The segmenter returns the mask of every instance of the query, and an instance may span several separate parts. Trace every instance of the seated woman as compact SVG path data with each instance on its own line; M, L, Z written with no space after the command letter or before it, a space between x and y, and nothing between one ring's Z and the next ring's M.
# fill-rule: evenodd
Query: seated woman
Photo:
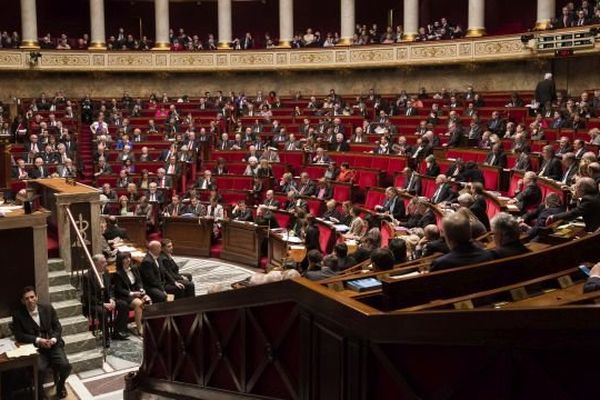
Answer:
M361 211L358 207L353 207L350 211L350 215L352 219L350 226L350 230L344 235L345 238L350 239L360 239L365 233L367 229L367 224L360 215Z
M133 213L129 211L129 201L127 196L123 195L122 194L119 198L119 210L118 215L125 216L132 215Z
M349 163L345 162L343 162L340 167L340 171L338 176L337 179L338 182L342 182L351 183L354 181L356 172L353 170L349 168Z
M273 177L273 173L272 169L269 164L268 160L264 159L259 160L259 165L256 171L256 176L260 178L271 178Z
M137 186L138 186L139 189L148 190L149 188L150 181L149 176L149 172L146 168L141 171L141 176Z
M256 157L249 157L248 162L248 164L245 169L243 173L243 175L248 176L256 176L258 172L258 161Z
M147 229L151 229L155 225L154 221L152 205L148 202L146 196L141 196L135 208L134 213L135 216L146 216Z
M145 293L138 268L132 265L131 254L128 252L117 253L116 268L116 273L114 277L115 293L116 300L121 300L127 303L130 308L134 310L134 318L136 326L136 335L143 336L142 314L144 306L151 303L151 298Z
M331 186L328 181L324 178L322 178L318 180L317 184L317 188L315 196L319 199L322 200L329 200L333 197Z

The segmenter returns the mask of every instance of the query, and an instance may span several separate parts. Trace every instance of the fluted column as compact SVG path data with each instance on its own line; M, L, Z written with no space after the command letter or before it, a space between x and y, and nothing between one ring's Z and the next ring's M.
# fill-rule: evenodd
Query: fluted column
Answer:
M341 0L341 18L340 41L340 45L348 45L352 44L352 40L355 30L355 0Z
M155 41L154 50L166 50L170 49L169 30L169 0L155 0Z
M537 19L535 27L536 30L543 30L547 29L550 25L551 21L555 16L555 0L537 0Z
M39 48L38 40L37 23L36 0L20 0L21 8L21 13L22 35L21 48L29 48L34 49Z
M293 37L294 23L293 0L279 0L279 47L286 48L290 48Z
M229 49L232 41L232 0L218 0L218 49Z
M105 21L104 0L90 0L90 21L91 33L89 49L94 50L105 50L106 48L105 37L106 39L105 30Z
M485 27L485 0L469 0L468 5L468 28L466 33L466 37L480 37L486 34Z
M416 37L418 32L419 16L419 4L418 0L404 0L403 10L404 12L404 32L402 38L405 41L414 41Z

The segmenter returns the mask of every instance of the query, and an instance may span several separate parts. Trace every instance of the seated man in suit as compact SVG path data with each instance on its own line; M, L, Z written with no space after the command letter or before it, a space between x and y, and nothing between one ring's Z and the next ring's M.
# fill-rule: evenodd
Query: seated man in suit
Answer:
M287 194L287 200L285 210L290 211L288 212L293 212L297 209L301 209L305 211L308 211L308 206L305 200L302 199L298 193L298 192L290 190Z
M415 249L415 254L418 258L427 257L437 254L446 254L450 251L445 240L440 235L439 227L434 223L424 226L424 235L418 243Z
M469 219L464 215L460 213L454 213L444 217L443 222L442 221L445 240L450 250L450 252L434 260L431 265L430 272L432 272L464 266L489 261L493 259L490 253L476 245L472 238L471 225Z
M158 188L165 189L169 189L171 188L173 184L173 180L171 176L166 175L166 170L162 167L157 169L157 172L155 181L157 185Z
M453 200L453 195L451 189L450 184L446 175L441 174L436 177L435 182L437 186L436 190L432 196L430 200L432 204L438 204L444 202Z
M181 203L179 195L175 194L174 194L171 199L171 203L163 210L163 216L170 217L178 217L185 213L185 208Z
M575 156L574 152L568 152L564 154L563 153L561 163L563 168L563 172L562 177L560 181L562 185L566 186L570 186L573 182L578 172L579 163Z
M165 282L163 274L163 269L160 258L162 247L160 242L156 241L151 241L148 245L148 251L143 260L140 266L140 273L146 293L151 297L153 303L165 302L167 299L167 292L165 286Z
M391 216L393 219L398 221L404 218L405 212L404 202L401 197L400 197L396 188L389 186L385 191L385 199L383 204L375 206L375 211Z
M300 176L300 180L297 189L299 194L303 196L313 196L316 192L316 187L314 183L310 178L310 177L307 172L302 172Z
M348 255L348 248L346 243L338 243L334 246L333 253L338 259L338 270L341 271L345 270L355 265L356 261L352 255Z
M545 226L546 228L546 221L549 216L563 212L562 202L560 197L556 192L549 192L546 196L543 203L534 210L529 211L526 215L523 216L524 222L521 223L521 226L526 229L529 240L535 240Z
M65 161L64 165L59 165L57 169L58 176L62 178L76 178L77 176L77 169L73 166L72 161L69 157Z
M486 205L484 200L483 205L479 202L476 203L474 197L469 193L464 193L459 195L457 199L459 205L468 209L472 212L475 216L484 226L487 231L491 230L490 229L490 223L489 218L486 211Z
M270 209L275 209L279 208L280 204L278 200L274 198L274 191L270 189L265 194L265 199L263 203L263 205Z
M162 192L158 190L158 186L156 182L151 182L148 186L148 190L145 194L146 199L151 203L155 203L162 204L164 201L164 197L163 192Z
M522 181L519 181L515 197L509 201L514 204L516 204L522 214L523 214L535 207L539 204L542 198L542 194L541 190L537 184L537 176L533 171L529 171L524 174Z
M324 213L322 214L322 218L327 221L330 221L336 223L340 223L341 218L341 214L340 213L337 209L337 202L333 199L326 202L326 209Z
M600 263L596 263L592 268L589 276L586 282L583 287L583 293L587 293L595 291L600 290Z
M197 197L193 197L190 199L190 203L185 210L184 214L187 214L187 216L191 216L198 217L206 216L207 211L205 206L201 203Z
M545 145L542 150L542 156L543 158L541 163L540 168L537 174L538 176L560 181L562 174L562 170L560 161L556 157L552 145Z
M412 198L409 207L409 216L406 222L401 225L407 228L424 228L429 225L436 223L436 219L434 213L428 205L426 200L418 198Z
M204 175L199 177L196 182L195 187L195 188L205 190L212 190L216 189L216 184L213 178L212 177L212 172L209 170L204 170Z
M503 150L502 143L498 142L493 145L490 153L488 153L484 162L485 165L494 166L504 168L506 168L507 164L507 157Z
M285 143L283 149L287 151L295 151L300 150L301 146L301 143L295 139L295 135L291 132L288 137L288 139Z
M244 200L240 200L237 204L232 211L231 219L236 221L253 222L254 220L251 210L247 206L246 202Z
M593 179L588 177L583 177L576 180L573 198L577 199L577 206L568 211L549 216L546 221L548 225L558 220L564 220L569 221L582 216L585 223L587 232L592 232L596 230L600 227L600 196L598 192L598 187Z
M34 286L27 286L22 290L21 305L14 313L12 317L12 328L16 341L23 344L34 344L38 349L38 367L41 373L38 385L38 392L39 398L43 398L43 372L51 367L55 372L55 380L57 399L67 398L67 391L65 387L65 382L72 369L64 350L64 342L62 338L62 328L57 316L56 310L49 304L38 303L38 297Z
M520 242L520 228L518 220L508 213L500 212L494 216L491 222L491 227L494 237L495 248L490 250L489 251L495 259L510 257L526 253L531 251Z
M49 176L48 171L48 169L44 166L44 162L42 158L40 157L36 157L34 163L34 168L30 171L29 176L33 179L47 178Z
M174 248L173 243L170 239L164 238L161 242L162 252L159 258L162 264L165 280L168 285L175 288L174 292L175 298L194 297L195 295L195 286L193 282L191 274L180 273L178 265L172 257Z
M103 329L107 328L110 317L116 312L116 316L114 320L114 327L112 339L117 340L124 340L128 338L127 328L129 308L129 304L125 301L116 299L115 297L110 275L106 269L108 264L104 254L96 254L92 258L95 267L104 285L104 291L101 290L99 283L93 271L89 270L84 274L82 302L84 306L85 313L89 317L97 318L100 320L104 319ZM85 310L89 304L90 309Z
M421 196L421 180L417 172L413 170L413 169L409 167L404 167L403 173L405 177L404 186L401 191L409 194L413 196Z
M264 226L268 226L270 229L279 228L279 224L277 220L271 211L268 207L264 205L259 205L256 212L256 217L254 222L258 225Z

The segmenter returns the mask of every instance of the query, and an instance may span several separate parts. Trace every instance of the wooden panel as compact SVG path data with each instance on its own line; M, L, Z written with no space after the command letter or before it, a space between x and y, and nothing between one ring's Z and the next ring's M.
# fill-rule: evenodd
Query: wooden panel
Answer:
M262 239L265 237L266 233L264 229L254 224L232 221L223 221L222 227L223 243L223 249L220 257L226 260L238 262L258 267L260 264Z
M34 255L33 228L18 228L16 229L0 229L0 246L1 272L3 279L0 280L0 318L11 316L11 309L19 304L22 288L29 285L35 286Z
M213 221L209 219L200 219L200 224L198 218L163 217L163 238L169 238L176 244L175 251L176 255L207 257L210 255L211 242L213 231Z
M116 216L118 224L121 228L126 229L128 238L134 243L140 246L145 247L147 243L146 232L147 228L145 216Z

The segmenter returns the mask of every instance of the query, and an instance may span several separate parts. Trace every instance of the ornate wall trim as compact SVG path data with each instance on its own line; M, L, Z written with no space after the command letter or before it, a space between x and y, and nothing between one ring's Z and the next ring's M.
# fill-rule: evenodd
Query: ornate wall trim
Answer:
M289 50L282 49L249 51L179 52L102 52L46 50L41 51L42 57L35 63L30 63L29 50L14 50L0 51L0 70L21 71L29 70L48 71L56 71L153 72L278 71L276 70L370 68L404 66L486 62L531 59L540 59L553 57L553 53L539 53L534 49L527 48L521 41L521 35L507 35L440 42L401 43L396 45L384 45L364 47L338 47L334 49L311 49ZM595 46L589 49L577 50L576 54L591 54L600 52L600 41L596 41Z

